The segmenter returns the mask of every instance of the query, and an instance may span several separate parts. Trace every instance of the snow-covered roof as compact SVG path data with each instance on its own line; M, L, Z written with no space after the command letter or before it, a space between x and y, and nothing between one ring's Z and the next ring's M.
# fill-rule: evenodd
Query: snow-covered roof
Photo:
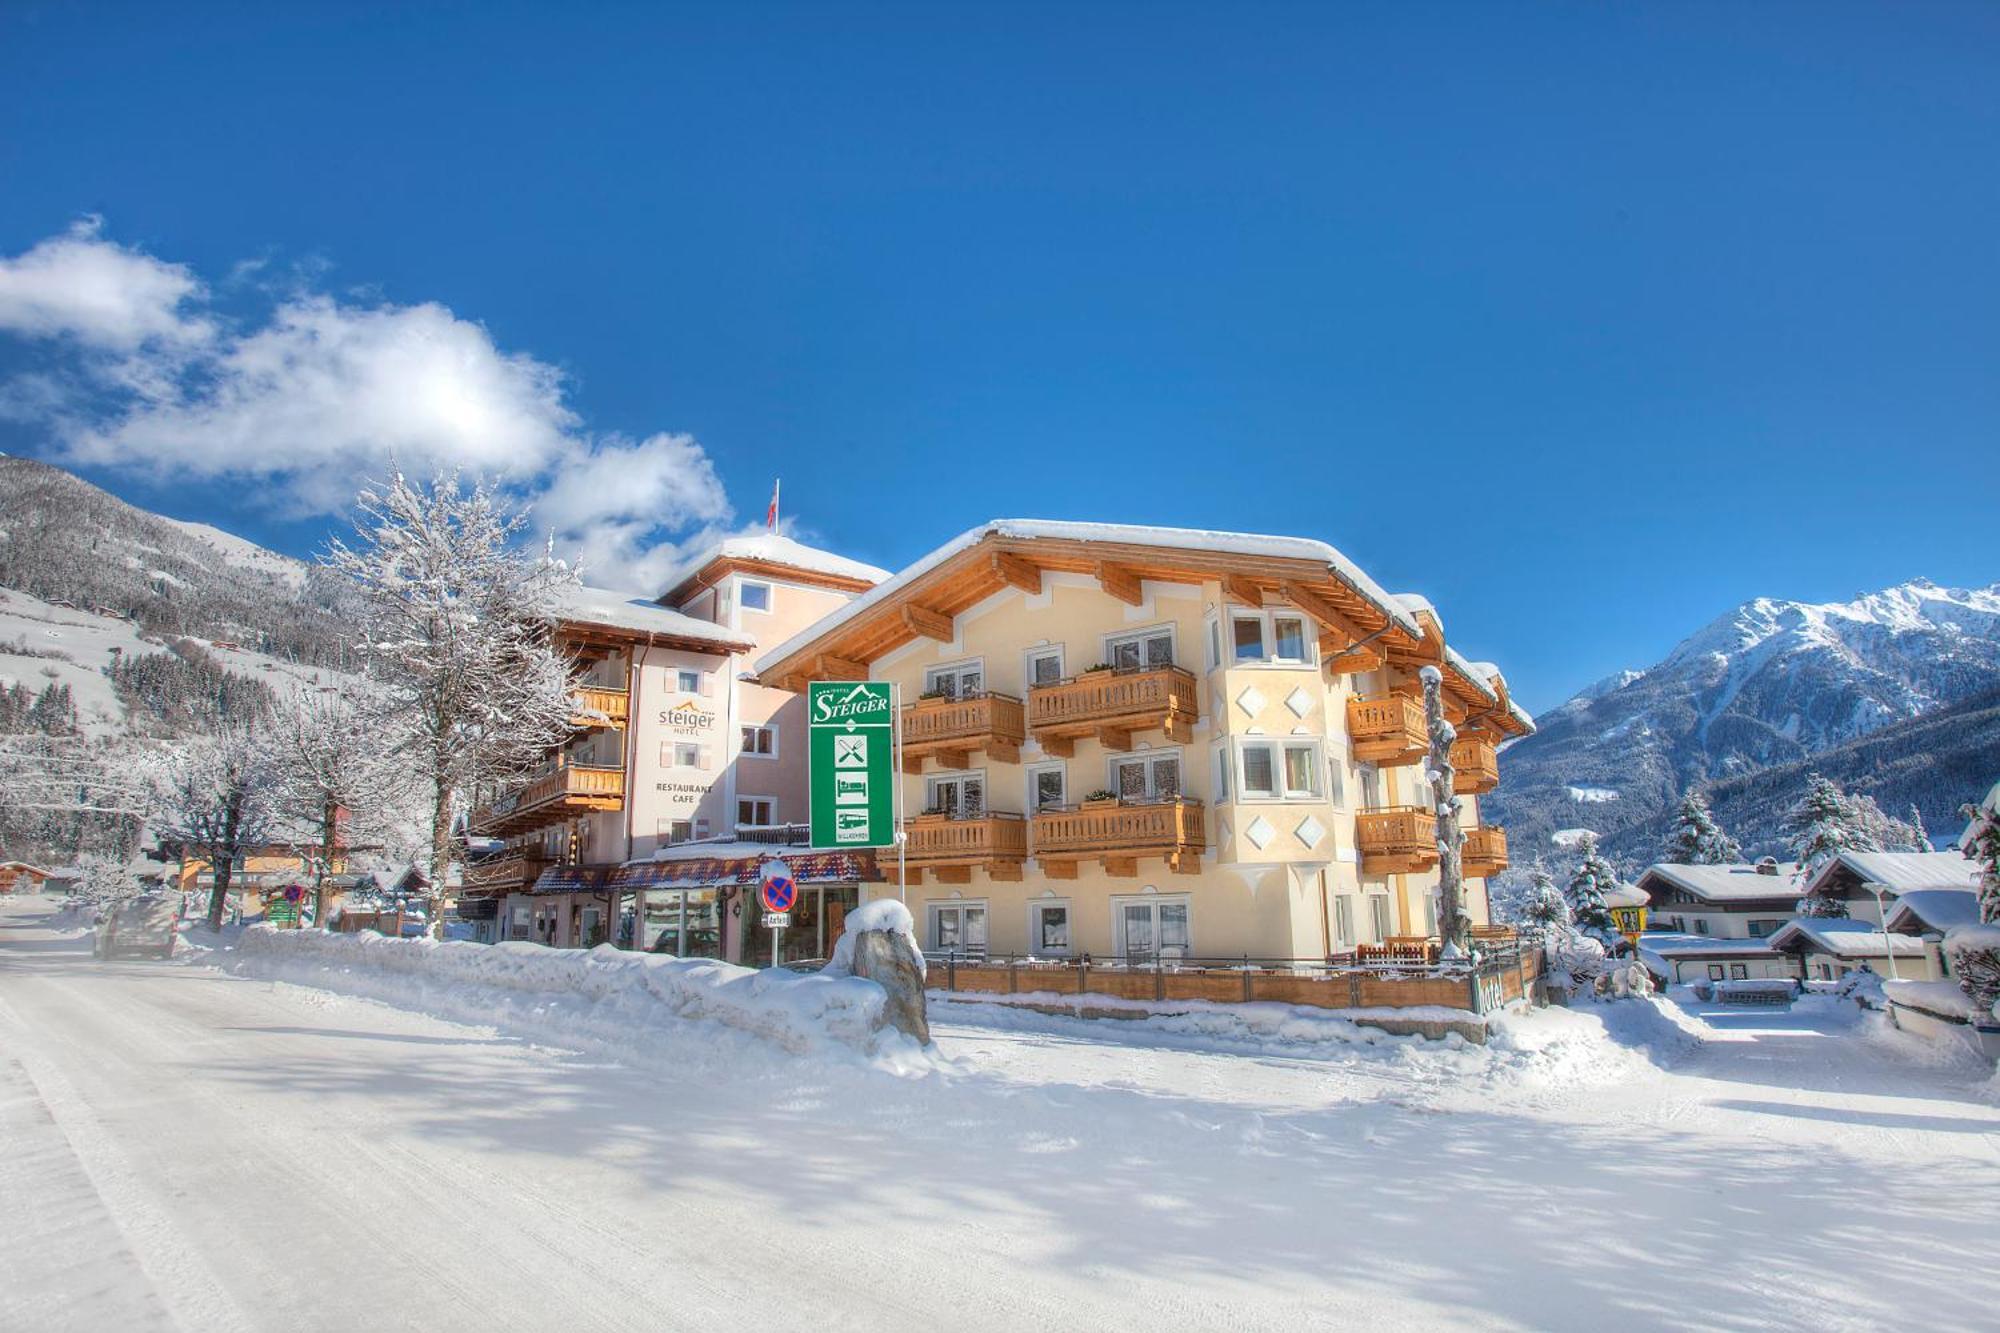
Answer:
M1924 940L1906 935L1886 934L1875 923L1847 918L1801 917L1792 920L1768 937L1773 950L1803 943L1814 951L1842 958L1888 957L1892 948L1895 955L1920 958L1928 955Z
M906 567L887 580L759 658L757 671L766 671L808 644L873 609L955 556L989 538L1111 543L1318 562L1412 636L1421 637L1422 630L1409 611L1340 551L1326 543L1304 538L1137 525L1029 519L996 519L962 533Z
M1649 932L1640 935L1637 947L1641 953L1649 953L1665 958L1704 955L1727 954L1741 956L1774 956L1775 952L1764 939L1706 936L1676 932Z
M1620 884L1602 894L1606 906L1625 908L1648 906L1650 900L1649 895L1634 885Z
M1979 1021L1985 1017L1980 1008L1964 991L1956 980L1916 981L1885 979L1883 983L1885 996L1889 1001L1942 1016L1969 1022Z
M1643 888L1648 878L1656 877L1699 898L1720 903L1745 900L1800 896L1800 890L1793 877L1796 866L1792 863L1778 863L1776 875L1759 874L1753 864L1708 865L1672 863L1659 863L1648 867L1639 881Z
M1979 921L1978 895L1970 889L1917 889L1899 895L1889 911L1888 924L1891 929L1915 929L1942 932L1955 926L1975 924Z
M637 633L662 635L712 644L723 650L748 651L753 641L734 630L669 609L642 595L571 584L559 589L553 599L558 616L565 621L601 626Z
M1865 883L1879 883L1898 895L1922 889L1974 889L1978 878L1978 864L1957 852L1855 852L1849 851L1827 861L1815 876L1810 887L1817 891L1833 878L1851 876Z
M775 533L737 535L724 539L677 570L668 581L668 589L676 589L717 560L736 560L780 566L798 571L878 584L891 578L890 571L800 542L791 537Z

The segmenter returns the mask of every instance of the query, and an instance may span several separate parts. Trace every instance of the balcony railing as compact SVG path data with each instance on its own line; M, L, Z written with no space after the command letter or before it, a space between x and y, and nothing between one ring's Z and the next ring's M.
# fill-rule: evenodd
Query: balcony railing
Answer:
M903 751L906 771L921 773L925 756L935 757L944 769L967 768L973 752L982 752L994 761L1019 763L1019 747L1026 738L1024 705L1019 698L995 693L960 699L922 699L903 707Z
M1363 872L1369 874L1406 873L1434 869L1439 859L1436 837L1436 818L1431 812L1414 806L1360 812L1356 818L1357 841L1361 851Z
M1202 803L1184 797L1145 803L1089 802L1073 808L1046 810L1032 817L1033 851L1050 878L1073 878L1077 862L1099 860L1110 875L1136 875L1139 858L1163 857L1174 872L1197 873L1206 844Z
M910 821L904 854L912 884L918 882L925 871L933 872L941 883L970 883L970 869L982 866L993 880L1020 880L1028 845L1026 821L1018 814L989 812L976 816L919 815Z
M550 771L483 809L474 821L476 831L491 835L504 835L523 831L584 810L622 810L625 792L623 767L568 765Z
M1107 750L1130 750L1134 732L1163 731L1168 738L1184 744L1191 739L1192 725L1200 717L1199 694L1195 678L1185 670L1172 666L1125 672L1100 670L1031 689L1028 704L1028 730L1048 753L1058 756L1071 756L1076 738L1094 736Z
M1496 748L1492 741L1482 736L1465 736L1453 744L1450 757L1455 771L1454 790L1456 794L1482 794L1494 790L1499 784Z
M1395 765L1411 762L1425 753L1429 744L1427 723L1422 705L1416 700L1400 694L1350 698L1348 702L1348 724L1355 760L1380 764Z
M585 686L577 689L572 696L574 707L572 724L581 728L626 726L629 718L629 697L626 689L594 686Z
M1509 863L1505 829L1496 827L1476 826L1466 830L1461 862L1467 876L1484 877L1498 874L1506 869Z
M546 857L540 853L515 850L466 865L463 886L467 891L496 892L524 889L535 881L548 864Z

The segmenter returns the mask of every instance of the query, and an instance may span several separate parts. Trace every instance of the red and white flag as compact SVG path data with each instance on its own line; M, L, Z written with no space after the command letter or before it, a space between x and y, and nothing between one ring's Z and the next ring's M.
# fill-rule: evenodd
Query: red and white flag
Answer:
M767 530L775 533L777 527L779 510L779 494L781 479L775 481L767 512Z

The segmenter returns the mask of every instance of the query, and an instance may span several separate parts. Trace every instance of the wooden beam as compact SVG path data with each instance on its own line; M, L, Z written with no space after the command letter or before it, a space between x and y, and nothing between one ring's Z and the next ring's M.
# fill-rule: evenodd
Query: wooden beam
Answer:
M1138 862L1136 857L1103 857L1102 866L1107 876L1119 878L1136 878L1138 873Z
M1020 744L1013 742L996 741L986 743L985 754L990 761L1017 765L1020 761Z
M1263 601L1262 591L1256 583L1241 575L1225 574L1220 579L1222 590L1226 596L1241 604L1254 608L1261 608Z
M1042 569L1025 559L1008 553L995 551L991 557L991 569L1005 583L1032 595L1039 595L1043 589Z
M1054 861L1045 860L1040 864L1044 875L1047 879L1075 880L1078 876L1078 863L1074 861Z
M817 656L815 663L816 678L823 680L866 680L867 669L864 663L823 653Z
M930 869L940 884L967 885L971 884L971 868L967 866L937 866Z
M1107 562L1099 562L1096 568L1096 576L1102 588L1108 595L1134 606L1142 606L1144 599L1141 579L1136 573Z
M1350 643L1366 638L1366 633L1320 594L1304 584L1288 581L1282 587L1281 592L1292 604L1311 616L1326 628L1346 634Z
M1075 747L1075 738L1068 736L1042 736L1038 738L1043 751L1050 756L1060 758L1073 758Z
M950 617L930 609L913 604L905 604L901 609L902 618L906 626L914 632L941 642L949 643L955 638L955 631Z
M986 866L989 879L998 882L1021 882L1024 876L1022 863L1018 861L993 861Z
M1128 751L1132 748L1131 731L1114 727L1098 727L1094 734L1100 746L1106 750L1121 752Z
M940 749L932 752L942 770L962 770L970 767L970 751L965 749L955 750Z
M1324 667L1337 674L1358 674L1381 669L1387 659L1378 645L1369 644L1354 648L1328 656L1324 660Z

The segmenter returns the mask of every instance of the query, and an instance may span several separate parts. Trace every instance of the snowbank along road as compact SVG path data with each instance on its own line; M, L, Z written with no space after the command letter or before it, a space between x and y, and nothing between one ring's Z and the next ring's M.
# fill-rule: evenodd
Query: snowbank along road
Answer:
M1985 1070L1849 1024L1838 1011L1688 1015L1646 1002L1514 1017L1486 1050L1363 1037L1345 1024L1310 1019L1252 1028L1215 1017L1098 1024L954 1003L934 1007L938 1066L893 1072L853 1055L796 1056L735 1030L695 1021L620 1047L574 1044L527 1025L500 1032L344 994L179 962L97 963L42 899L0 901L0 1328L106 1329L1153 1328L1987 1327L2000 1298L2000 1121Z

